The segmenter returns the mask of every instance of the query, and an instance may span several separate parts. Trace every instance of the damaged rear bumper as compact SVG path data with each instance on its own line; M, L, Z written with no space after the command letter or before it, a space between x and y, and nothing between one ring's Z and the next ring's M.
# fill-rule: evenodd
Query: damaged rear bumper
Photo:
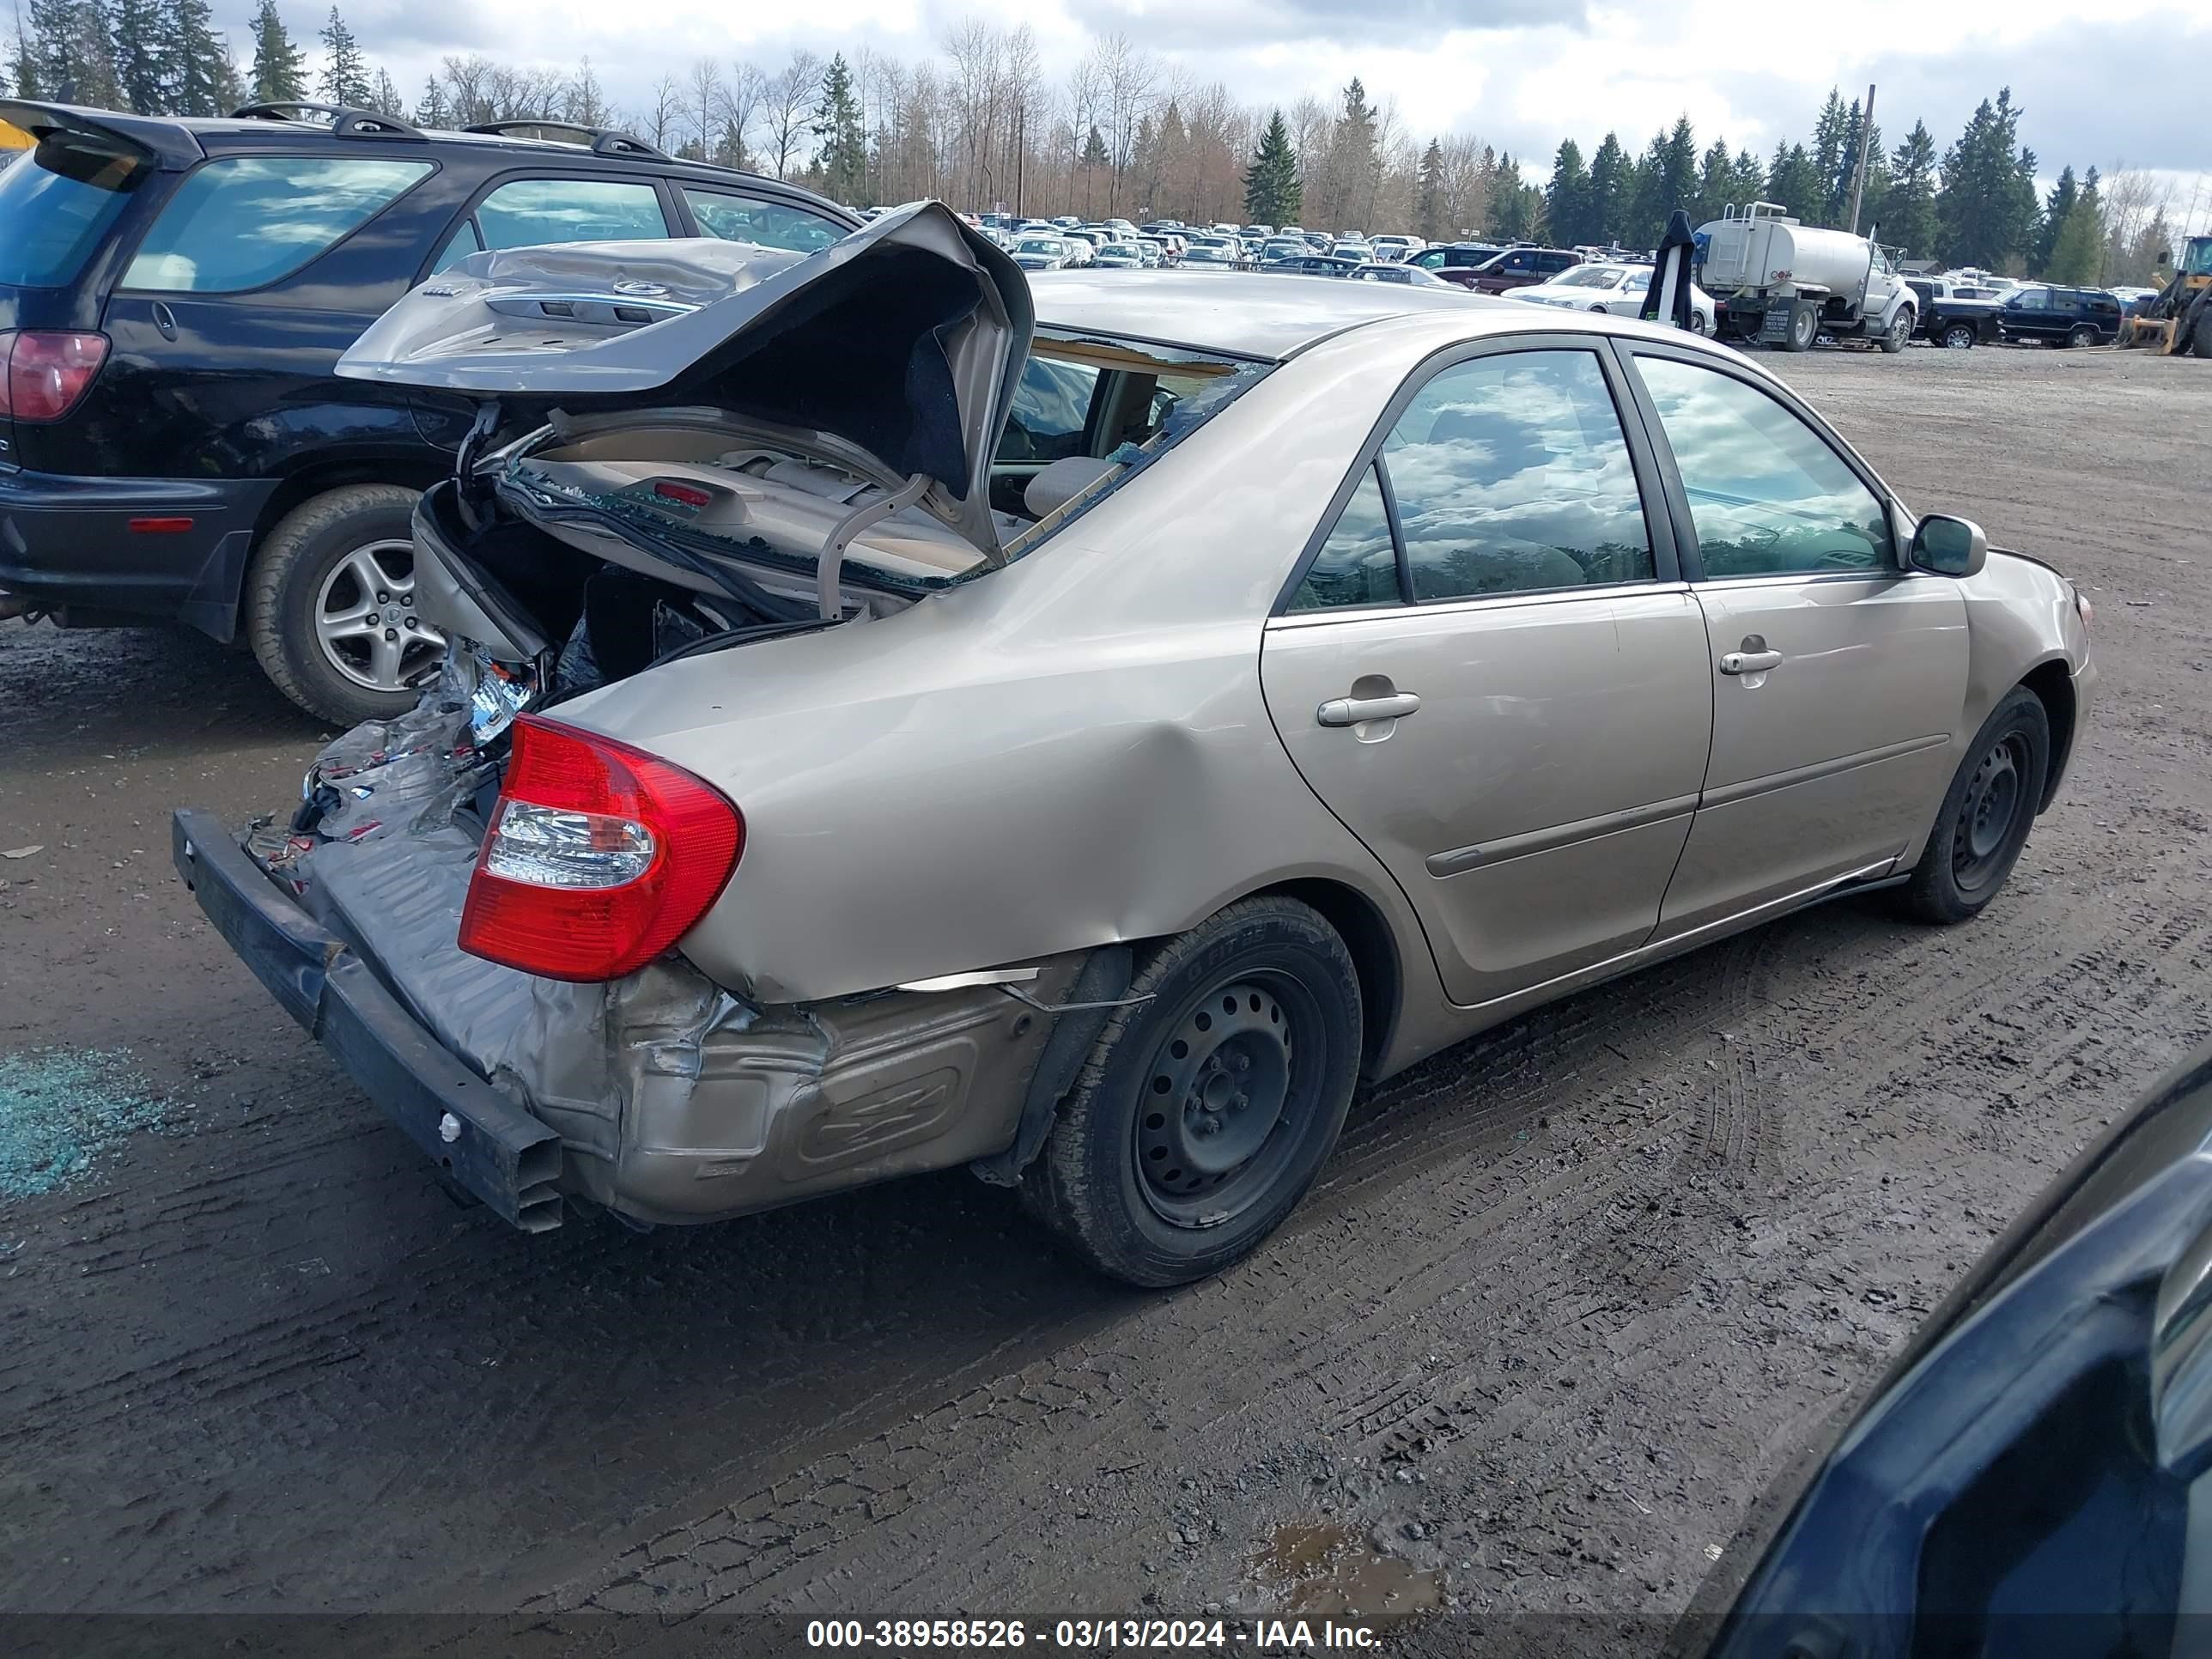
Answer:
M1049 1011L1072 993L1095 990L1085 953L1042 963L1019 998L991 983L930 991L889 991L812 1004L755 1006L672 957L605 985L546 981L464 955L453 939L475 843L457 830L372 836L325 848L301 896L266 869L211 813L184 809L173 816L174 862L203 910L276 1000L331 1051L343 1069L453 1181L515 1225L538 1231L560 1224L563 1194L646 1224L720 1220L898 1176L975 1163L987 1180L1011 1181L1039 1139L1066 1067L1040 1066L1058 1027L1063 1048L1086 1027Z
M343 940L323 927L259 869L212 814L184 809L173 815L173 852L176 867L204 912L276 1000L332 1054L346 1073L456 1182L511 1223L528 1231L547 1231L561 1224L558 1178L563 1157L558 1135L455 1060L405 1008Z

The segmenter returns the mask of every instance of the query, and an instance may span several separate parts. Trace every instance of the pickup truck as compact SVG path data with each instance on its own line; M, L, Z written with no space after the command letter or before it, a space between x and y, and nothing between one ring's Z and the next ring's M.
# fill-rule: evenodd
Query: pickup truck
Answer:
M1911 277L1906 281L1920 301L1921 331L1929 340L1950 349L1968 349L1978 343L1997 341L2000 337L1996 317L2003 297L1998 289L1942 277Z

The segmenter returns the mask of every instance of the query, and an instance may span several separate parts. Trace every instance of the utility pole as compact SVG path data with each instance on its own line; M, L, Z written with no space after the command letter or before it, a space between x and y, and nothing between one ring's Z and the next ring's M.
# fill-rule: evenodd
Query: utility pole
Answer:
M1850 230L1855 235L1857 232L1872 134L1875 87L1870 83L1862 118L1861 147L1855 173L1850 202Z

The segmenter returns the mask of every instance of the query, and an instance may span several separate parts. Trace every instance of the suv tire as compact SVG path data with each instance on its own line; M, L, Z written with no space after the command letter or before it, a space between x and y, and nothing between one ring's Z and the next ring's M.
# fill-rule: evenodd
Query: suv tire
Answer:
M1976 734L1943 800L1924 852L1901 896L1908 914L1923 921L1946 925L1970 920L1989 903L2003 884L2026 842L2042 798L2050 761L2050 725L2045 705L2033 691L2017 685L1998 704Z
M2097 342L2097 332L2094 327L2085 325L2077 326L2070 331L2065 342L2068 346L2077 349L2094 347Z
M1164 1288L1221 1271L1254 1248L1285 1218L1306 1192L1336 1142L1357 1081L1363 1027L1359 978L1344 940L1316 911L1292 899L1268 896L1242 900L1160 946L1139 968L1128 994L1146 999L1116 1011L1102 1032L1021 1188L1024 1206L1091 1267L1134 1285Z
M357 484L331 489L295 507L264 537L251 566L243 603L246 639L269 678L295 704L339 727L403 714L420 699L415 685L442 655L443 637L414 617L411 519L418 492L392 484Z

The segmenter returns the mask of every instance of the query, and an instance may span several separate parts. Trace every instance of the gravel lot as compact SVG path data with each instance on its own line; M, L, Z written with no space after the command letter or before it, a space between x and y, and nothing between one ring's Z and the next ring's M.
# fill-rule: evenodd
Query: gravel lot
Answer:
M1826 908L1579 997L1442 1055L1363 1100L1324 1182L1273 1247L1227 1277L1164 1297L1112 1289L1062 1262L997 1192L954 1173L707 1230L638 1235L588 1222L529 1239L442 1196L414 1151L277 1010L203 921L168 868L167 812L185 802L243 817L283 805L324 735L264 685L245 655L182 634L0 629L0 1609L523 1612L582 1606L738 1615L1196 1613L1206 1607L1602 1615L1630 1644L1680 1609L1762 1488L1864 1383L2007 1218L2153 1075L2212 1035L2212 366L2100 352L1916 349L1896 359L1846 349L1775 362L1917 504L1961 512L2075 574L2094 597L2104 698L2059 807L2040 822L2007 896L1963 930L1922 931L1868 901ZM87 1160L77 1177L36 1193L51 1157Z

